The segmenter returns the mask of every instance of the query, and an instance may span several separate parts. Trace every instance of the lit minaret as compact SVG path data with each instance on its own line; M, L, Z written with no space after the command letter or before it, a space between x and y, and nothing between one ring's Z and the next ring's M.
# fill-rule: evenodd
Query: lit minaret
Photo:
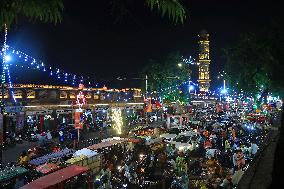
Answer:
M209 67L210 63L209 48L209 35L206 30L202 30L198 36L199 38L199 56L198 60L199 70L199 77L198 81L200 90L200 92L208 92L210 85L210 74Z

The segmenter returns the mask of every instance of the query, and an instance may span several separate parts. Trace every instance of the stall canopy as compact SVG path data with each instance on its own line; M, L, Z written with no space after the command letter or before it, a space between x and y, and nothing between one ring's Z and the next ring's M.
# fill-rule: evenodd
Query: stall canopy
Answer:
M58 152L48 154L32 160L29 163L29 164L37 166L46 163L51 160L56 160L63 157L71 155L75 152L75 150L66 148Z
M0 170L0 183L6 181L10 179L15 178L15 177L28 172L28 170L22 167L18 166L14 167L8 167L2 170Z
M77 157L83 155L88 157L89 158L93 156L97 155L97 152L86 148L82 148L84 149L81 149L77 151L73 154L73 157Z
M127 139L120 139L118 140L111 140L99 143L88 147L88 149L93 150L95 150L104 148L109 147L113 145L121 143L127 141Z
M39 178L20 188L21 189L45 189L68 180L78 175L88 172L89 169L85 167L74 165L72 165L65 168L52 173L45 176Z
M53 163L46 163L37 167L36 168L37 171L43 174L46 174L57 170L61 168L57 165Z

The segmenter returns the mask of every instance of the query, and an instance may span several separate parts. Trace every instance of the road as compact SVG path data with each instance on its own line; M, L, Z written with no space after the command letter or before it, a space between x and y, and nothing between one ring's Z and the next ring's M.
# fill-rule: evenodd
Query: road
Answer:
M5 148L3 151L2 160L4 164L6 164L10 162L16 162L22 152L34 147L38 145L38 143L37 142L33 142L23 141L23 143L21 144L15 144L17 145L13 147ZM110 137L117 136L115 132L112 128L109 128L105 131L101 131L87 132L81 135L80 137L81 141L79 144L79 149L92 145L94 141L88 140L89 139L93 139L95 138L102 139ZM57 143L59 143L59 142L58 138L51 139ZM129 128L128 127L124 127L126 133L128 133ZM133 129L136 126L132 126ZM158 124L154 125L157 126L157 125Z
M10 162L15 162L19 159L18 158L22 152L34 147L38 145L38 142L34 142L24 141L23 142L22 144L16 144L16 146L12 147L5 148L3 151L2 160L4 164L6 164ZM108 127L107 132L101 132L97 131L93 132L87 132L82 136L81 136L84 140L85 141L81 141L79 148L83 148L88 143L84 142L88 139L98 138L101 139L109 137L113 135L112 129ZM59 142L58 138L51 139L58 143L60 143Z

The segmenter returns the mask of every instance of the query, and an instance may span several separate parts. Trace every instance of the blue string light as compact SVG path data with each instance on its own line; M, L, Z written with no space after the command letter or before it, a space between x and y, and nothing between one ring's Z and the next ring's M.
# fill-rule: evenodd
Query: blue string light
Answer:
M34 68L40 71L46 72L48 71L50 76L55 77L58 79L62 79L65 82L71 82L71 79L72 81L72 85L79 84L77 83L82 83L86 82L86 84L94 84L97 86L99 85L97 83L96 85L93 81L89 81L85 80L83 76L78 76L78 78L75 74L71 74L62 70L58 68L54 68L51 66L49 66L45 65L45 63L39 60L37 60L31 56L25 53L18 50L15 50L13 47L7 46L6 45L8 51L9 50L11 54L15 54L16 55L20 58L24 58L24 62L31 62L29 63L30 67L28 68ZM69 80L69 77L73 77L72 79L70 78Z
M2 50L3 51L2 56L3 64L2 79L2 83L3 85L6 81L6 76L5 78L6 73L6 69L7 71L9 86L14 102L16 102L16 101L13 89L12 90L11 76L10 78L9 64L7 64L7 52L8 46L6 45L7 43L7 35L8 33L6 23L5 25L5 29L4 44ZM4 95L3 93L2 95Z
M10 72L8 64L7 64L6 68L8 77L9 86L13 99L15 103L16 101L16 99L14 93L12 84L11 79Z

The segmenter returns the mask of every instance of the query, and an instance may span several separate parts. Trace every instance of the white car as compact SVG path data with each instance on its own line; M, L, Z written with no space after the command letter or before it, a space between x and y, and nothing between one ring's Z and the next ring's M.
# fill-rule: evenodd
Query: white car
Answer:
M170 143L175 145L176 148L180 151L184 151L188 150L192 151L193 150L197 147L198 147L198 144L197 143L192 141L192 136L180 135L178 136L171 141L170 142Z
M165 133L163 134L162 135L161 133L160 138L162 138L169 142L170 141L171 141L178 136L175 134Z

